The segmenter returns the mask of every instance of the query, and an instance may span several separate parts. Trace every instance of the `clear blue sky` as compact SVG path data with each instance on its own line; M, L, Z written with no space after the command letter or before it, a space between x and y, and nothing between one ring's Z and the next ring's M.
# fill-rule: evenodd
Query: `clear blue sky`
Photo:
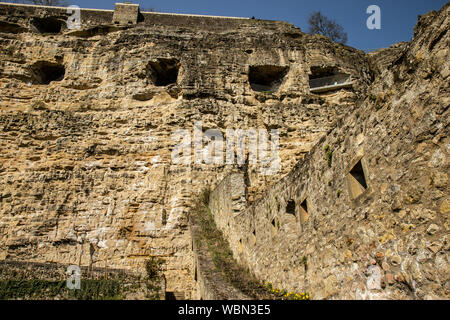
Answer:
M348 35L348 45L363 50L382 48L401 41L407 41L411 39L418 15L424 14L432 10L438 10L448 1L442 0L301 0L278 0L274 1L254 0L161 0L133 0L132 3L138 3L143 7L152 7L161 12L201 14L228 16L250 17L254 16L259 19L280 20L289 22L307 32L307 24L308 16L311 12L319 10L327 16L334 19L343 26ZM381 30L369 30L366 26L366 21L369 16L366 12L367 6L377 4L381 9ZM78 5L83 8L96 8L113 9L115 0L65 0L70 4Z

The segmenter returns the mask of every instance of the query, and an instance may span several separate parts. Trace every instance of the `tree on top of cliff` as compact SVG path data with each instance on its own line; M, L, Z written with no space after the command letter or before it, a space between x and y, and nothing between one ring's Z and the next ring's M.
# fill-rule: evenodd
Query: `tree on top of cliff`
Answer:
M335 20L330 19L325 16L319 11L310 14L308 21L309 27L309 34L318 34L323 35L329 37L333 41L338 42L344 44L347 42L347 34L344 30L342 26L338 24Z

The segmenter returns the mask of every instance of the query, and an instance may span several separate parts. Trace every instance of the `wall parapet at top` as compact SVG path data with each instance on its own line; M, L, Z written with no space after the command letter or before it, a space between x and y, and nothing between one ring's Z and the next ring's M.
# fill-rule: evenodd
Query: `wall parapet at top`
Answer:
M118 16L122 17L120 21L124 22L124 11L128 13L137 11L137 15L136 19L131 19L136 23L149 26L162 25L160 26L189 27L198 29L217 30L226 30L235 28L242 24L251 21L257 21L244 17L234 17L205 15L155 12L141 12L138 5L132 5L120 3L116 3L116 10L103 9L80 8L82 26L88 26L104 24L113 24L114 21L118 21ZM71 16L67 11L68 7L49 6L9 3L0 2L0 16L10 17L11 16L19 16L23 18L37 16Z

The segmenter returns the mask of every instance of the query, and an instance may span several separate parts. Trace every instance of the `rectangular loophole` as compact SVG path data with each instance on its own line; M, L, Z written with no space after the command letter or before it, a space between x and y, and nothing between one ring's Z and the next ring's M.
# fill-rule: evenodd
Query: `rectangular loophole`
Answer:
M271 222L271 231L273 237L277 232L277 222L274 217Z
M362 159L360 159L352 168L349 172L348 177L350 193L354 199L355 198L356 198L364 192L368 187L366 177L363 166Z
M294 215L295 217L296 213L296 205L294 200L289 200L286 207L286 213L289 214Z
M301 223L305 223L308 219L309 214L308 213L308 208L307 201L306 199L301 203L300 208L300 213Z

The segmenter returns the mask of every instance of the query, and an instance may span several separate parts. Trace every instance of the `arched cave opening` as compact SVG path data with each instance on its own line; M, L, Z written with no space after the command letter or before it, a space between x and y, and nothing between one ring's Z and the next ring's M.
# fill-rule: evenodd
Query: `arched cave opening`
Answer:
M177 59L159 58L153 61L150 61L147 67L149 76L155 86L166 86L172 84L176 84L177 82L180 64Z
M274 92L278 90L283 80L289 69L290 68L286 66L264 65L259 66L250 66L248 76L249 82L251 87L254 91L263 92L267 91L270 92Z
M311 66L310 69L311 73L309 75L309 81L310 89L313 90L332 86L330 87L346 84L350 78L350 75L342 72L336 67L332 66Z
M2 21L0 21L0 32L5 33L11 33L15 34L19 33L26 32L27 29L19 25L19 24Z
M30 66L30 70L35 84L48 84L53 81L60 81L64 79L65 73L65 69L64 65L56 63L45 61L39 61Z
M35 17L31 19L30 24L33 31L38 31L36 32L44 34L47 33L54 33L52 34L60 33L62 29L63 23L63 21L53 17L39 18Z

